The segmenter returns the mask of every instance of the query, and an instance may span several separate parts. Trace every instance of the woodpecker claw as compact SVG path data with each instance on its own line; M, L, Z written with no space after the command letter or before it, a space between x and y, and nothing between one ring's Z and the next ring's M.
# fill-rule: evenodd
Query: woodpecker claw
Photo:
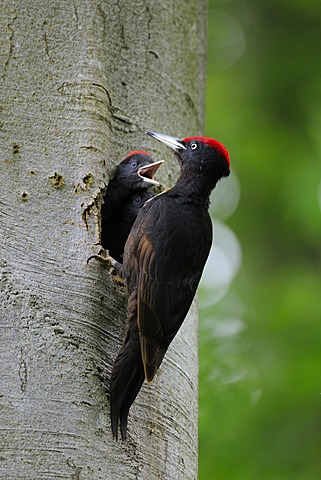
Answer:
M110 256L108 251L106 250L100 250L102 251L98 254L94 254L88 257L86 263L89 264L90 260L95 259L96 259L104 263L106 267L109 274L113 276L119 276L121 279L120 271L122 264L118 262L112 257Z

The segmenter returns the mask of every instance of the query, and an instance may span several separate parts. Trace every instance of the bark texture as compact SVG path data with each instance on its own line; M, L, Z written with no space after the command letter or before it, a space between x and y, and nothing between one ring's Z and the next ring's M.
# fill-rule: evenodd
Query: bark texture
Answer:
M102 191L108 182L108 174L125 154L134 149L145 149L158 159L166 157L167 163L162 167L161 180L166 187L175 180L178 168L172 155L144 134L147 128L184 137L203 131L206 28L206 0L174 1L76 0L72 2L35 0L2 0L0 8L0 237L0 350L0 477L7 480L26 479L185 479L197 479L197 313L195 305L169 351L153 385L144 385L130 413L128 443L113 442L110 429L108 394L105 387L126 327L126 294L113 283L99 263L86 264L86 258L94 252L99 239L99 212Z

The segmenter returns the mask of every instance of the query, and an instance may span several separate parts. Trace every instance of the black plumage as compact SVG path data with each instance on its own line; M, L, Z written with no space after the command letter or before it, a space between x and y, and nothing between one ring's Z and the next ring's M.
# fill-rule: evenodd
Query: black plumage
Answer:
M140 190L128 198L126 203L119 207L117 215L111 216L105 226L104 222L102 246L108 250L110 255L116 260L121 263L123 260L124 247L130 231L139 211L147 200L155 196L152 190Z
M128 412L140 389L145 378L150 382L158 369L169 346L186 316L194 297L212 242L212 226L208 211L210 194L219 179L229 175L230 168L229 155L224 146L215 140L204 137L193 137L179 140L171 136L149 132L149 134L173 149L180 163L181 171L179 178L174 187L148 201L139 212L126 243L122 266L120 272L126 281L129 294L128 314L129 326L125 339L113 367L110 385L111 419L113 435L117 438L120 423L122 440L126 439Z
M112 257L121 262L126 240L139 210L146 200L150 198L155 194L149 188L160 185L154 178L155 172L163 162L154 162L150 156L144 151L133 151L126 156L120 163L117 168L113 177L110 181L106 192L104 196L104 201L101 211L101 245L109 252Z

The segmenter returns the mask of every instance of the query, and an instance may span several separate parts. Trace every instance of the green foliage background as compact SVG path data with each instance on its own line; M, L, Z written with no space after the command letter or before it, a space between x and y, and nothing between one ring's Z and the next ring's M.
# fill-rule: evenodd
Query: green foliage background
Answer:
M206 134L224 142L230 152L233 174L219 185L224 193L213 200L214 223L223 221L238 240L242 252L241 265L228 287L207 288L206 278L200 290L200 480L316 480L321 478L321 151L321 5L319 0L251 0L209 1L209 36ZM234 212L229 216L220 205L228 195L238 198L237 184L240 184L240 199Z

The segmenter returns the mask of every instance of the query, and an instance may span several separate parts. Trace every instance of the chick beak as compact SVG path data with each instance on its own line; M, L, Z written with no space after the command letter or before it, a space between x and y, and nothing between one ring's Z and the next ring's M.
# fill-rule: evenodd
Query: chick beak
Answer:
M157 186L159 185L159 182L154 179L154 175L160 166L164 161L162 160L157 162L156 162L140 167L137 172L138 176L143 179L146 183Z

